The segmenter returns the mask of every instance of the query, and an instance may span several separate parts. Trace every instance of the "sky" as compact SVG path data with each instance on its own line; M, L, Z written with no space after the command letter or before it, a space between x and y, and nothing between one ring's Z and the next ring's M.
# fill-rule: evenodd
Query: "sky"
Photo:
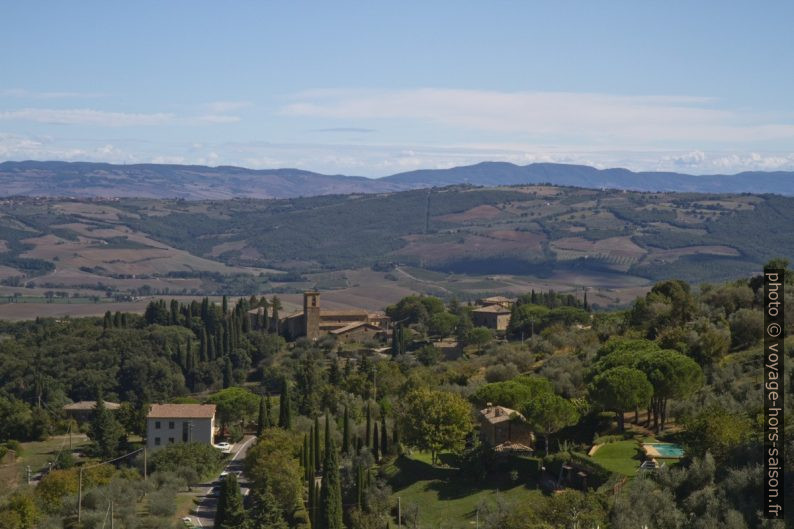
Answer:
M736 2L450 1L352 2L186 1L0 1L0 160L49 160L234 165L255 168L293 167L327 173L376 177L421 168L443 168L486 161L574 163L639 170L673 170L695 174L794 169L794 2Z

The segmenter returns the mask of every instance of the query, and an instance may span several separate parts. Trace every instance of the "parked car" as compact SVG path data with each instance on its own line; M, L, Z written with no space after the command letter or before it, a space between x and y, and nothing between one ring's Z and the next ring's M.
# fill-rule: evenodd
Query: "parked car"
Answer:
M232 445L230 443L226 442L220 442L220 443L213 445L222 452L227 454L231 452Z

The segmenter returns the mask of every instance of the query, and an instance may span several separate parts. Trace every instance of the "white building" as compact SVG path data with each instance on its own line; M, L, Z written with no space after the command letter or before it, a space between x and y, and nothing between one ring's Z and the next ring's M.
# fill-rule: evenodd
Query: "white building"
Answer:
M147 416L147 448L152 451L168 444L192 442L199 442L212 444L215 432L215 420L216 406L204 404L153 404Z

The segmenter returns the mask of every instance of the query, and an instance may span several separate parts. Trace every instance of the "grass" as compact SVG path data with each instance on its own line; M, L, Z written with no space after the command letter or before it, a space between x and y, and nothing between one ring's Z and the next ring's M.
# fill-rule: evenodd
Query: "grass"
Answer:
M637 440L630 440L618 441L605 444L591 458L609 471L627 476L635 476L641 460L640 451L640 445Z
M508 468L501 467L482 481L462 476L458 468L430 466L430 453L417 452L408 457L401 457L384 468L393 489L393 497L400 498L404 522L415 513L421 528L456 529L473 525L480 503L499 498L523 502L531 502L540 498L543 494L536 486L536 462L527 458L512 460L509 466L518 472L517 479L512 481ZM442 464L451 465L456 464L455 458L449 454L441 454Z
M69 449L69 435L53 436L43 441L21 443L21 449L17 456L16 461L7 467L1 469L0 477L4 483L12 485L8 487L1 487L0 496L10 493L19 485L25 483L26 467L30 465L32 475L47 467L47 463L54 460L58 453L62 448L66 453ZM89 443L87 437L83 434L72 434L72 447L73 451Z

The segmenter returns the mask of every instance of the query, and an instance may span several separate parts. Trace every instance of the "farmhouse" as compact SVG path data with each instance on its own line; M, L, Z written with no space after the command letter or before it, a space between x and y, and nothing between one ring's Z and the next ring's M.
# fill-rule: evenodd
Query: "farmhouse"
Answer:
M339 310L324 310L320 308L320 293L315 291L304 292L303 310L291 314L280 320L279 329L287 338L292 339L303 337L313 340L328 334L334 335L341 341L361 341L368 338L385 338L388 332L389 317L382 313L373 313L363 309Z
M63 410L67 416L79 422L85 422L89 421L93 418L96 405L96 401L81 401L64 405ZM114 402L104 401L104 405L107 410L115 411L121 408L120 404Z
M499 331L503 331L507 329L509 324L511 314L511 310L499 304L492 304L474 309L471 313L472 321L475 326L487 327Z
M155 450L167 444L194 442L212 444L216 432L215 421L216 406L204 404L153 404L147 416L147 449Z
M494 296L492 297L484 298L477 300L477 305L484 307L494 305L498 305L506 309L511 309L514 303L514 300L503 296Z
M489 444L498 452L525 451L532 450L534 437L522 414L512 409L500 406L494 406L488 403L487 407L481 410L479 414L480 422L480 437L482 441Z

